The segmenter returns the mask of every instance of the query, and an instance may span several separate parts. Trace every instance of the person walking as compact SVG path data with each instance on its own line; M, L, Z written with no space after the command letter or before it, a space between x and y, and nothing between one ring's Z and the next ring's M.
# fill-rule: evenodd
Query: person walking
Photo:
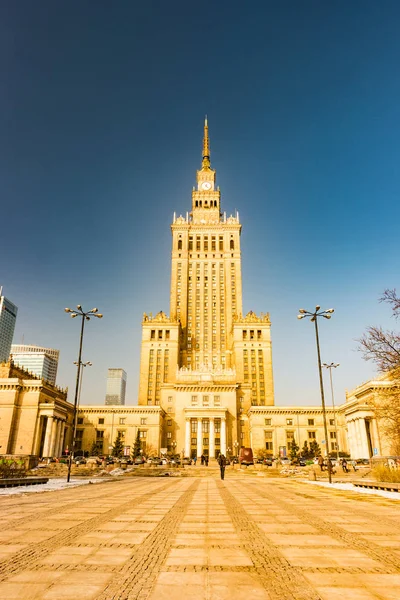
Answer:
M226 464L226 457L222 454L220 454L218 460L218 461L220 468L221 480L225 480L224 479Z
M205 455L204 458L205 466L207 466L208 468L209 459L208 455Z
M341 462L343 472L346 473L348 472L347 463L346 459L344 457Z
M324 459L322 455L318 456L318 464L320 467L321 473L324 469Z
M201 456L201 465L204 465L204 458L205 458L203 454Z
M193 458L194 467L195 465L196 467L197 458L196 454Z

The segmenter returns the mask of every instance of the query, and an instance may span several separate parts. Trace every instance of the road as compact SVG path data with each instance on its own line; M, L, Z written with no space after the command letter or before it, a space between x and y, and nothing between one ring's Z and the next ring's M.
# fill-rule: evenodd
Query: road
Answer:
M218 479L216 471L204 477L134 478L46 493L0 498L2 514L0 537L0 600L66 600L186 600L346 600L399 600L400 593L400 502L381 498L323 488L305 483L274 478L252 477L227 469L225 481Z

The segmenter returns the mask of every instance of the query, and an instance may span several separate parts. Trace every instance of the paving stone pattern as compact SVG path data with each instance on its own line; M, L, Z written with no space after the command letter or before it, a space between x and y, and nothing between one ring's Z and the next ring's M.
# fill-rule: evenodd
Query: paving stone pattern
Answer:
M295 481L247 476L228 468L223 482L210 470L208 476L177 478L134 478L46 493L0 498L2 524L0 535L0 600L12 600L215 600L400 600L400 501L323 488Z

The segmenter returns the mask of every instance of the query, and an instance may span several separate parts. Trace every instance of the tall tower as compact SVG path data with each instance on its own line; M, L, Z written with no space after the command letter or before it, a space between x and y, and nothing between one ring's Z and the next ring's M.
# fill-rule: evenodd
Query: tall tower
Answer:
M232 357L232 333L234 316L242 313L242 287L240 241L241 227L238 214L226 218L226 213L222 214L220 206L221 196L219 187L216 187L216 173L210 164L210 147L207 118L204 125L202 167L197 172L197 184L192 193L192 209L189 219L175 218L171 227L172 233L172 260L170 306L170 314L180 322L182 330L182 342L180 348L179 365L198 369L203 366L230 368L233 364Z
M4 296L2 294L2 288L0 285L0 362L8 361L13 338L17 315L18 308Z
M206 117L204 125L202 164L196 175L196 185L193 189L191 213L174 217L171 227L172 236L170 317L161 311L156 316L144 314L142 325L142 340L139 397L139 404L160 405L166 413L166 425L160 434L160 449L178 450L188 456L207 454L212 458L242 445L251 445L251 434L247 413L251 406L274 404L273 390L272 357L269 314L263 314L259 317L251 311L242 317L242 284L240 243L241 227L238 214L227 216L221 209L221 193L216 184L216 171L211 168L209 131Z
M105 401L105 405L125 405L126 384L127 378L127 374L123 369L119 368L109 368L108 371L106 396Z

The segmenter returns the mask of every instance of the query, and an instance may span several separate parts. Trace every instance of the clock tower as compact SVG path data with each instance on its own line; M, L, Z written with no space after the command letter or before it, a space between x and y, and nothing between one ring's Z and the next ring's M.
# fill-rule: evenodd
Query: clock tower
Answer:
M194 222L199 222L203 223L210 222L214 222L220 218L220 192L218 187L216 190L216 171L211 168L210 155L210 147L208 129L208 121L206 116L204 126L203 147L202 168L197 171L197 189L193 187L192 196L192 217Z
M216 184L216 171L211 168L208 123L206 117L204 125L203 147L201 168L196 172L196 187L192 188L192 210L184 215L174 215L171 227L172 239L170 301L170 314L143 315L139 405L160 406L166 415L166 426L160 433L160 446L172 451L175 445L188 456L208 454L212 459L235 445L251 445L251 431L248 419L249 407L273 405L272 357L269 314L258 315L250 311L246 316L242 315L242 285L240 240L241 226L238 213L228 216L221 209L221 193Z

